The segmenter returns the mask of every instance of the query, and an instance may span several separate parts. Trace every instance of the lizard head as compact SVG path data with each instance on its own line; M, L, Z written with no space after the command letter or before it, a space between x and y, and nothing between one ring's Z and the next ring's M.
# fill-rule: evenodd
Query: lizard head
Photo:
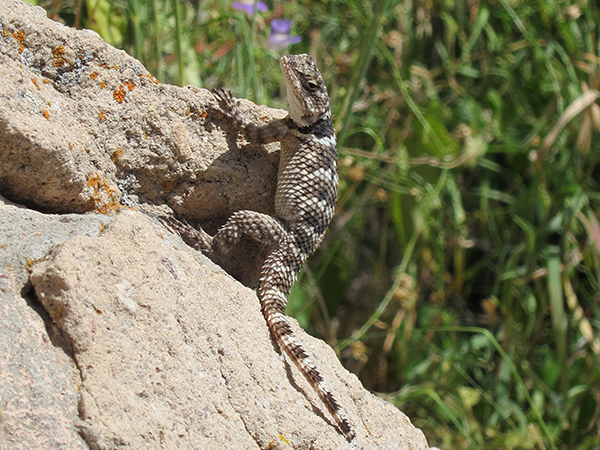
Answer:
M330 105L326 87L321 74L318 69L315 59L307 54L283 56L280 61L280 65L286 81L287 93L287 97L289 105L288 111L291 119L299 126L307 126L311 125L320 119L330 114Z

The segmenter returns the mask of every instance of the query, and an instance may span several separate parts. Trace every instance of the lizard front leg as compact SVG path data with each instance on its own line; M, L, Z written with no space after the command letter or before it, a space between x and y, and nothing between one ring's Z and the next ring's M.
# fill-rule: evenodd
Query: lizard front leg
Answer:
M233 97L230 91L221 89L211 91L219 103L219 111L230 121L236 126L245 139L254 144L262 145L278 141L289 132L290 128L294 128L293 123L289 117L282 119L276 119L264 125L260 126L253 123L246 114L241 111L241 105L239 100Z

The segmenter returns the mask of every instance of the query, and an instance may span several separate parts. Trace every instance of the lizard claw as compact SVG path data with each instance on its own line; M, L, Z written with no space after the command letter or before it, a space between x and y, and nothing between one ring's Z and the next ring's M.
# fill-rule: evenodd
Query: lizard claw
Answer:
M212 89L211 91L213 95L216 99L219 104L219 108L222 112L226 114L232 112L239 104L239 100L235 99L230 91L220 88L222 89Z
M210 254L212 250L212 237L203 230L201 228L197 229L192 226L184 219L178 220L173 217L161 216L159 219L163 225L176 234L180 235L185 242L206 254Z

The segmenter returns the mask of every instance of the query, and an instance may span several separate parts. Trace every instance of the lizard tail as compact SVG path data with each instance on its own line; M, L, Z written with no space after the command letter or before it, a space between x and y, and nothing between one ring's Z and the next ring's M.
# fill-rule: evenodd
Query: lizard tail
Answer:
M326 385L322 376L309 356L295 337L284 310L287 301L286 296L289 292L295 280L295 275L304 261L290 262L290 253L279 248L268 255L263 267L257 292L261 303L261 309L270 330L279 345L296 365L313 388L332 416L348 441L352 440L355 434L349 422L343 415L340 407L333 394Z

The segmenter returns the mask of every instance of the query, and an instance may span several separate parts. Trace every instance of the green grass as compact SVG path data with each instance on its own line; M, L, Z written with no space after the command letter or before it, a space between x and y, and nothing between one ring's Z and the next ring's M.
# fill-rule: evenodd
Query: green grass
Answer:
M104 0L75 1L38 1L67 24L93 28L108 42L129 51L165 83L230 88L236 95L284 108L277 52L267 47L271 18L289 18L302 41L285 51L315 55L329 88L339 140L341 187L337 214L321 249L313 256L293 291L288 311L299 319L305 329L328 340L339 351L343 364L358 375L365 386L393 402L424 430L430 444L441 448L588 449L600 447L600 160L598 91L600 84L600 7L591 1L459 0L408 1L386 0L267 2L271 11L251 17L222 1Z

